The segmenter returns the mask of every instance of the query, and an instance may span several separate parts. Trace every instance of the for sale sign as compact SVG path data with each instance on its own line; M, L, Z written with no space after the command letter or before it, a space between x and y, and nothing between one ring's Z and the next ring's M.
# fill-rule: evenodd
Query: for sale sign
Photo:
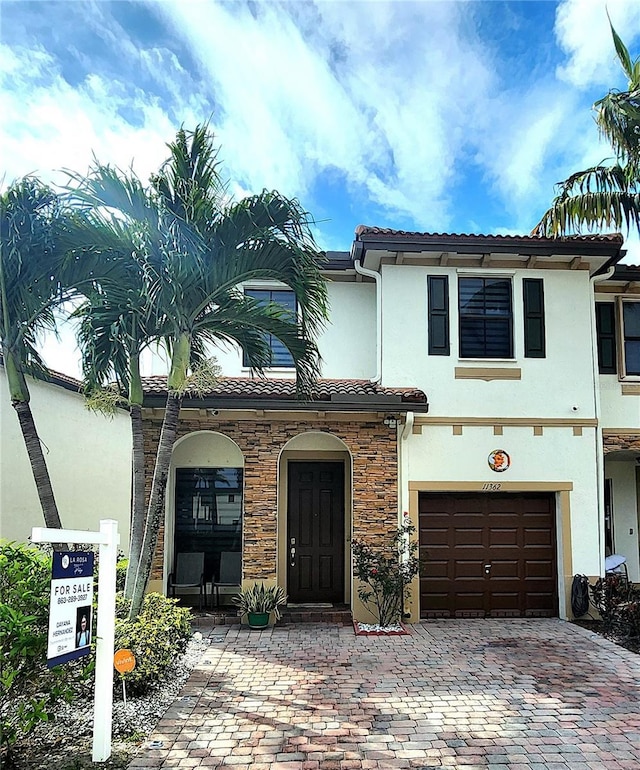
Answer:
M94 554L90 552L53 552L53 558L50 603L47 664L51 667L88 654L91 650L93 581Z

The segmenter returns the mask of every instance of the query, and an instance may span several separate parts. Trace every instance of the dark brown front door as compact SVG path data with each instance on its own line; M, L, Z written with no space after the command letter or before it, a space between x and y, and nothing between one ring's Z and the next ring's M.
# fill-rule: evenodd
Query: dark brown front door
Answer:
M421 617L545 617L558 615L554 496L546 494L435 494L423 493L420 497L420 551L425 565L421 580Z
M296 603L344 602L344 468L341 462L290 462L288 466L288 529L287 538L288 588L289 602Z

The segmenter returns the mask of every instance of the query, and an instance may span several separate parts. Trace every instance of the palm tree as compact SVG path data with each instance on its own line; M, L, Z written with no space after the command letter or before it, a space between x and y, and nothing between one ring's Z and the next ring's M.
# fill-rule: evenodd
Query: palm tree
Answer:
M81 195L95 207L115 206L121 219L137 232L140 245L136 252L143 274L151 324L169 352L168 394L146 515L144 538L133 591L131 617L137 615L150 574L152 560L163 515L166 484L183 395L191 387L194 370L206 360L209 347L221 342L235 342L242 347L253 371L261 373L271 360L267 334L277 337L290 352L296 368L298 393L308 395L319 370L319 356L314 340L326 317L326 287L320 270L321 256L310 233L308 220L298 203L273 192L264 192L230 204L219 175L213 139L206 126L197 126L192 132L180 131L169 147L171 156L153 180L151 188L131 197L131 177L109 177L109 185L103 184L107 169L98 166L82 185ZM300 317L293 318L277 303L262 304L242 292L241 284L256 279L281 281L295 292L300 310Z
M144 249L145 238L139 227L123 221L106 210L92 206L98 198L118 201L118 195L124 194L129 205L138 206L139 218L146 223L154 221L143 185L132 175L126 179L110 166L99 166L89 179L70 172L78 187L70 190L70 197L77 208L74 219L76 243L64 263L64 280L67 285L74 285L85 300L71 315L81 321L77 333L78 344L81 351L85 391L89 408L109 414L126 403L130 414L132 442L132 497L129 560L124 592L130 600L145 528L145 496L144 441L142 422L143 390L140 369L140 355L153 339L140 249Z
M636 227L640 233L640 58L632 61L627 49L611 24L611 30L618 59L628 80L626 91L611 90L594 104L597 124L601 135L608 139L616 155L616 162L609 165L601 164L573 174L558 185L559 191L552 204L533 231L534 235L555 236L578 232L583 227L590 229L604 226L610 229L616 229Z
M127 573L124 591L126 598L131 598L136 565L139 559L144 531L145 478L144 473L144 440L142 420L143 390L140 369L140 355L149 342L149 333L145 325L146 316L141 275L132 271L125 271L131 283L123 283L117 286L109 281L94 281L92 290L83 290L88 298L72 315L81 320L78 332L78 341L81 352L88 407L109 413L126 403L130 414L132 445L132 496L129 561L134 566ZM109 387L115 379L116 391ZM123 398L122 393L128 393L127 399Z
M26 375L47 377L48 373L35 346L38 334L43 331L55 329L54 308L65 299L56 277L61 256L61 237L65 228L58 195L34 177L26 177L11 185L0 197L0 333L4 365L12 404L17 414L32 470L46 526L52 528L61 528L61 522L41 444L30 405L30 396Z

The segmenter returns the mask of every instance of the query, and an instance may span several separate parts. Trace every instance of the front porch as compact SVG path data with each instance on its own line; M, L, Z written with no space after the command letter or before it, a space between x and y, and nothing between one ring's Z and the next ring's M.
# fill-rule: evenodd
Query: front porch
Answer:
M321 413L317 404L309 411L182 409L167 487L165 520L158 540L149 590L166 591L168 575L173 572L177 553L204 553L204 576L208 600L207 612L218 613L225 624L233 621L232 595L240 588L256 581L281 585L290 597L285 622L351 622L351 611L362 612L354 595L350 544L352 536L385 542L398 525L398 436L395 423L390 425L384 405L355 403ZM161 409L146 409L145 414L145 444L148 467L153 462L162 420ZM215 583L226 582L221 570L225 557L236 554L241 562L238 584L219 587L220 607L214 606ZM397 414L402 396L390 395ZM197 590L183 592L197 604Z

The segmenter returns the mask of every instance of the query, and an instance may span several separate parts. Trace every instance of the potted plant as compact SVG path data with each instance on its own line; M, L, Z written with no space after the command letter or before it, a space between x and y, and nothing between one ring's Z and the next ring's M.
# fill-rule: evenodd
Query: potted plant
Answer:
M273 611L276 622L281 618L280 608L287 604L287 596L281 586L266 586L262 583L255 582L252 586L242 589L232 600L239 608L241 615L247 615L249 628L260 629L268 626L270 614Z

